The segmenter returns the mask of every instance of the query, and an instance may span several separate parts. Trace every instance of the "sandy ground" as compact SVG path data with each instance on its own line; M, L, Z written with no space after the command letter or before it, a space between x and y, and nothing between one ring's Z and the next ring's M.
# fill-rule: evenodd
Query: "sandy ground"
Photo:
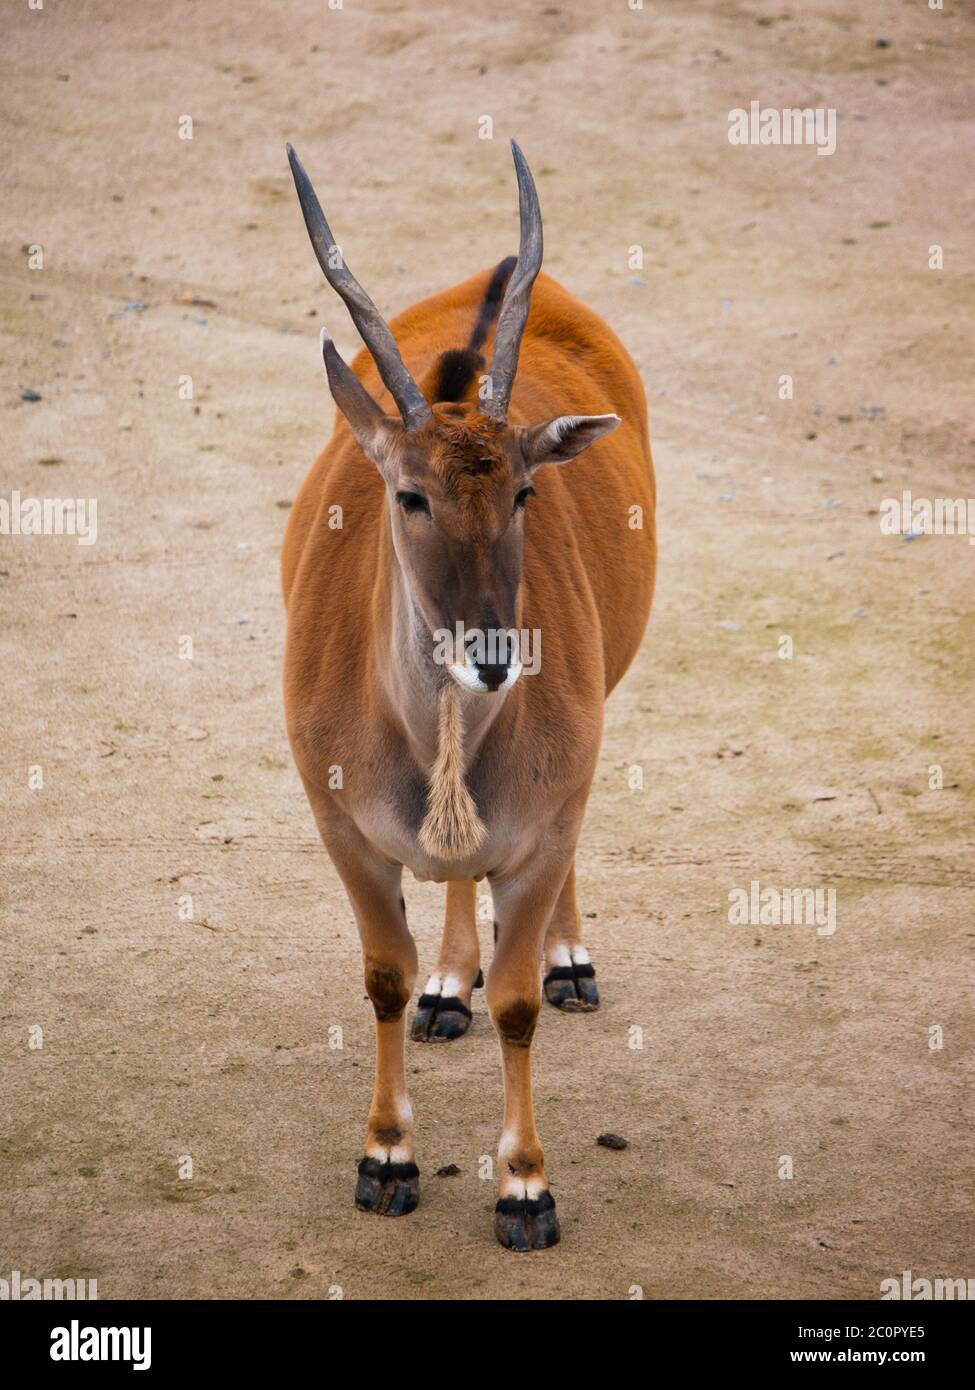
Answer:
M0 536L2 747L0 1274L96 1277L101 1296L417 1298L669 1298L876 1298L887 1275L973 1276L971 1127L974 551L963 536L882 536L877 509L885 496L973 496L972 6L775 0L482 6L306 0L243 9L220 0L135 6L6 4L1 75L2 496L97 497L98 539ZM494 262L517 247L509 134L521 140L540 181L549 271L605 315L632 351L646 381L659 479L661 566L656 612L639 658L612 702L580 856L581 896L605 1005L590 1018L544 1010L535 1051L539 1124L564 1226L561 1248L520 1259L493 1244L494 1184L478 1177L498 1138L501 1075L481 994L470 1035L449 1047L410 1049L423 1204L412 1218L386 1222L355 1213L350 1198L371 1086L372 1030L351 916L300 792L283 731L279 676L284 631L276 564L289 502L331 425L315 347L322 321L350 351L355 335L315 267L290 187L283 142L293 139L317 182L351 263L387 313ZM729 146L727 113L751 102L837 108L837 150ZM836 888L837 930L729 924L729 892L751 883ZM435 959L443 890L406 884L424 972ZM604 1129L630 1140L624 1153L595 1146ZM928 269L930 245L944 246L944 270Z

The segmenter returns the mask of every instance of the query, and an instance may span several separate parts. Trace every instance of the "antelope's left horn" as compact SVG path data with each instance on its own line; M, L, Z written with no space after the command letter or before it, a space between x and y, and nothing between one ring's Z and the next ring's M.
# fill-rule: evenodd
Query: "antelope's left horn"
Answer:
M404 364L394 337L374 303L344 263L311 182L296 152L288 143L287 153L305 223L316 257L327 280L345 302L354 323L373 359L384 383L394 399L407 430L415 430L432 417L432 410Z

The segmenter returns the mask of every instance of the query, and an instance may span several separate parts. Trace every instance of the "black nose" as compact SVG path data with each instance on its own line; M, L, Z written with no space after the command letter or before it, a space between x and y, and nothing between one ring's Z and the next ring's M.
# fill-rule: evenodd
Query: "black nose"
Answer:
M477 675L490 691L496 691L503 683L509 672L509 665L505 664L476 664Z

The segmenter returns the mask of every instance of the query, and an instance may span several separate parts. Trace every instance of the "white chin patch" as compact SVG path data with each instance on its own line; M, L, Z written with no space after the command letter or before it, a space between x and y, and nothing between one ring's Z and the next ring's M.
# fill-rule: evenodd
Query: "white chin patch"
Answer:
M521 675L523 667L521 662L517 661L510 666L503 682L493 692L481 678L474 664L449 664L448 670L457 683L470 692L481 694L500 694L510 689Z

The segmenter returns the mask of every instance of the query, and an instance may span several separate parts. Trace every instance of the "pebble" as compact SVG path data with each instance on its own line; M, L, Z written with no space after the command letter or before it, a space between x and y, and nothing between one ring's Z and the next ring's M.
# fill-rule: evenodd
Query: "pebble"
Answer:
M610 1132L606 1132L599 1135L596 1141L597 1145L614 1150L623 1150L629 1147L628 1141L617 1134Z

